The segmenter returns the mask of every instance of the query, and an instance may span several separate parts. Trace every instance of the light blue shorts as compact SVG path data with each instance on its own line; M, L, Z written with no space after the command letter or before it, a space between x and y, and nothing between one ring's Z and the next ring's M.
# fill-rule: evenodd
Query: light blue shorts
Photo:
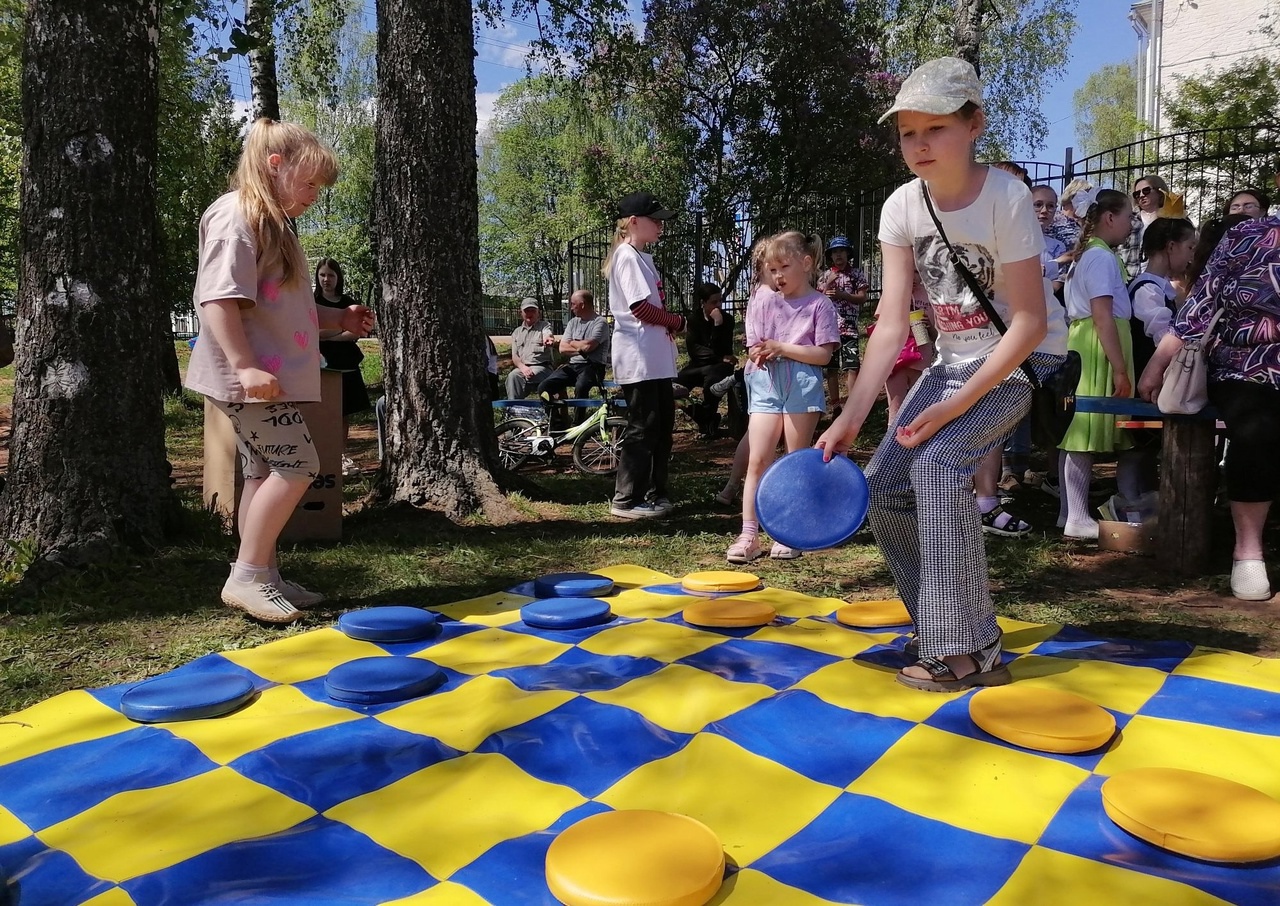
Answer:
M793 414L826 412L826 403L823 382L823 370L817 366L788 359L777 359L768 363L765 367L745 374L749 402L748 409L749 414Z

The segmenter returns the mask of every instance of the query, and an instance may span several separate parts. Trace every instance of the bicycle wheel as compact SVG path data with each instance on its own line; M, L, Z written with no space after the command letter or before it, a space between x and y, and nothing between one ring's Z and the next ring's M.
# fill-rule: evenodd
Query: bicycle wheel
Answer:
M495 432L497 437L500 463L505 469L513 471L521 467L532 456L532 448L529 438L539 434L539 426L534 420L523 418L512 418L504 421L497 425Z
M621 435L627 424L627 420L622 417L608 417L603 425L580 436L575 440L572 449L573 460L576 468L588 474L603 476L613 475L618 468L619 456L619 442Z

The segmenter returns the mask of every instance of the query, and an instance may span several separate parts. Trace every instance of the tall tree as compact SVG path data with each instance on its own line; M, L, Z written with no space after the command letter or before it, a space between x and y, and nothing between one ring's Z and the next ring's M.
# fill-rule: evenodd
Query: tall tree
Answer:
M382 294L379 331L383 341L385 386L388 400L387 460L380 487L388 498L438 509L455 518L479 511L497 522L513 515L491 473L497 450L486 390L484 334L481 326L475 145L476 118L472 8L465 0L384 0L378 7L378 98L375 203Z
M1106 65L1089 76L1082 87L1076 90L1073 96L1075 130L1082 156L1088 156L1135 142L1142 136L1144 125L1137 112L1137 79L1135 66L1130 63Z
M276 11L277 0L244 0L244 16L243 29L249 67L252 96L252 110L254 119L264 117L279 120L280 114L275 41Z
M1186 130L1228 128L1266 123L1280 123L1280 62L1265 55L1242 60L1224 69L1211 71L1199 77L1175 77L1175 90L1163 100L1165 113L1170 130Z
M23 60L23 177L20 220L22 276L18 302L16 371L9 480L0 494L0 537L30 540L45 561L71 564L104 557L121 545L142 546L163 541L177 511L166 473L159 370L143 361L156 350L164 316L155 291L155 181L159 0L34 0L28 5Z
M986 10L987 3L983 0L955 0L955 15L954 38L956 49L955 55L971 64L980 74L981 70L980 53L983 15Z
M884 58L896 74L903 75L931 57L957 54L957 5L969 9L983 3L977 56L984 84L988 127L981 150L987 158L1013 157L1021 150L1034 152L1042 146L1048 125L1040 106L1047 89L1062 77L1075 28L1075 0L956 0L956 5L929 0L875 0L885 23Z
M0 0L0 314L10 314L16 301L18 268L19 198L22 129L20 96L21 72L20 66L24 16L22 0Z

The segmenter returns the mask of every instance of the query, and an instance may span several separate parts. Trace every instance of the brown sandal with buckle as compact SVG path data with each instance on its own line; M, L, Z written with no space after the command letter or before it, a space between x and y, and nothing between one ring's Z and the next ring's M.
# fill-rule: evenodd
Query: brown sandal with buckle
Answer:
M897 682L913 689L936 692L956 692L979 686L992 686L1008 684L1013 680L1007 667L1001 661L1001 639L997 638L990 646L967 656L972 659L975 670L960 677L942 659L928 656L919 658L913 666L921 667L931 675L928 679L905 674L905 669L896 675Z

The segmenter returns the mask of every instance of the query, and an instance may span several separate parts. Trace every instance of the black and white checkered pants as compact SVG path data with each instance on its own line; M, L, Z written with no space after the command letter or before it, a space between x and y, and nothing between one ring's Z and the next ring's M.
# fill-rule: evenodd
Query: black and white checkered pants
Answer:
M1031 385L1020 368L920 447L908 450L895 440L896 424L908 424L929 406L954 395L982 364L982 360L955 365L935 364L925 371L909 393L865 472L870 488L869 522L916 628L921 655L937 657L973 653L993 643L999 635L989 590L981 519L974 496L973 478L980 463L991 450L1002 447L1031 406ZM1053 373L1063 357L1035 354L1029 362L1039 378Z

